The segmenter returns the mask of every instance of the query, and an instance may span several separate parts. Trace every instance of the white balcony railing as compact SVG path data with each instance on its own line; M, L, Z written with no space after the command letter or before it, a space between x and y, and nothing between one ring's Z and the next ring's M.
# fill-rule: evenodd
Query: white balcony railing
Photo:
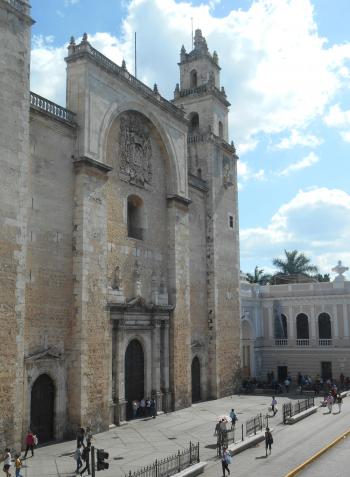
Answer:
M288 344L288 339L275 339L275 346L287 346Z
M319 339L319 346L323 347L327 347L332 346L332 339Z
M297 339L296 341L296 345L302 347L308 347L309 345L309 339Z

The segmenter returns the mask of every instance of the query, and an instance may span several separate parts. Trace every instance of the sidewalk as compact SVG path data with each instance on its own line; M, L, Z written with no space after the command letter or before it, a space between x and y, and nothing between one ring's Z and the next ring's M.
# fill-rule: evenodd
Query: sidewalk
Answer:
M156 459L167 457L188 446L189 442L200 442L200 459L217 463L216 452L216 437L213 435L217 416L229 414L231 407L235 409L239 418L238 425L250 418L260 413L265 414L271 401L271 396L236 396L195 404L190 408L159 416L155 419L150 418L130 421L125 425L94 436L94 444L96 448L104 448L109 454L110 469L97 474L106 477L120 477L151 463ZM24 466L22 472L25 477L54 477L74 476L75 462L72 456L76 445L75 441L69 441L36 449L34 458L30 457L23 462ZM271 421L274 427L281 422L282 417L280 411ZM279 410L288 397L278 397Z

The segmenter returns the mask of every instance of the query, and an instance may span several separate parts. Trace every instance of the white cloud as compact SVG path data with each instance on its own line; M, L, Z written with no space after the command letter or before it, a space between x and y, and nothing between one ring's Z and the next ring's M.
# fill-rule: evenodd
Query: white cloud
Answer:
M312 120L323 113L335 94L348 78L348 72L345 62L350 56L350 46L345 44L328 47L326 40L319 36L311 0L255 0L248 10L232 10L225 18L215 18L212 12L213 2L206 5L193 6L188 2L177 2L173 0L132 0L127 7L127 13L124 19L121 37L113 39L128 63L129 70L133 72L133 32L138 31L138 68L140 79L148 81L151 86L157 82L161 94L170 98L179 74L177 64L182 41L189 50L191 45L190 22L193 17L195 28L202 28L210 49L218 51L222 70L222 82L232 103L230 118L230 127L240 154L257 147L259 134L271 134L304 128ZM32 62L38 94L50 94L49 99L64 98L64 78L58 79L57 75L64 77L65 71L62 60L65 53L65 47L54 48L47 46L47 57L43 48L33 54ZM49 87L47 77L48 72L55 81ZM38 64L45 62L45 69L41 72ZM48 64L49 58L56 59L56 64ZM307 142L315 142L315 138L309 136ZM90 36L91 43L97 47L93 42L94 36ZM105 54L111 54L106 47Z
M324 118L324 122L329 126L334 127L341 127L350 126L350 110L342 110L338 104L335 105L331 106L327 114Z
M296 249L305 253L318 265L323 273L328 273L338 260L342 260L346 264L350 264L350 253L349 249L350 237L350 195L339 189L316 188L308 191L299 191L291 201L282 205L272 217L267 227L260 227L241 229L240 235L241 239L241 255L244 263L250 264L251 269L258 263L265 268L270 267L272 258L281 255L284 249Z
M275 147L279 149L289 149L299 145L302 146L314 148L322 144L323 140L311 134L301 134L297 129L292 129L290 136L282 139Z
M79 3L80 0L64 0L64 6L66 7L70 7L68 6L74 5L78 3Z
M237 172L239 184L239 188L241 191L244 186L244 183L251 180L256 180L260 181L265 180L265 173L264 169L261 169L257 171L252 170L249 166L246 161L239 160L237 163Z
M281 176L286 176L293 172L304 169L310 167L316 163L319 162L319 158L314 152L310 152L307 156L300 160L296 162L291 164L282 170L275 173L278 175Z

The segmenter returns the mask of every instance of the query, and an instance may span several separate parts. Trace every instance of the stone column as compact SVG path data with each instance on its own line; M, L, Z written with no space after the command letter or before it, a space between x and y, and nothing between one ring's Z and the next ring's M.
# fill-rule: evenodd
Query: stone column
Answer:
M344 329L344 337L345 339L349 339L349 317L347 313L347 305L345 304L343 304L343 311Z
M163 321L161 329L162 333L162 351L161 374L161 387L163 394L163 411L167 413L170 409L171 402L170 404L169 385L169 321Z
M311 346L315 346L317 343L318 337L318 333L316 333L316 325L315 308L313 304L311 307L311 309L309 321L309 334L310 344Z
M290 346L294 346L295 344L295 323L292 306L289 306L288 309L288 345Z
M162 409L162 403L160 387L161 364L160 353L161 344L160 341L160 333L161 321L157 317L153 318L152 339L152 396L156 399L157 405L157 410Z
M274 318L273 309L273 305L269 305L268 310L268 339L270 340L274 340Z
M188 209L189 201L181 197L175 195L168 198L168 247L169 253L168 260L169 296L170 304L175 306L174 310L171 315L170 342L170 387L173 399L173 408L176 410L191 405L191 377L190 360L191 356L190 341L191 337L190 330L190 305L189 292L190 288L189 277L189 236Z
M115 423L119 425L122 422L126 421L126 405L127 403L125 399L125 369L124 365L125 355L125 322L123 318L119 318L114 325L115 329L115 355L114 359L115 373L115 400L116 404L115 409Z
M339 338L339 332L338 321L337 310L337 306L335 305L332 306L333 322L333 338L334 340L338 340Z

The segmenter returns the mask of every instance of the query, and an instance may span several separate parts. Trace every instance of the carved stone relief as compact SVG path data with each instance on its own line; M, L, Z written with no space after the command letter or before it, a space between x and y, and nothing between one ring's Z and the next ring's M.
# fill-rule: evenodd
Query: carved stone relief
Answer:
M151 161L152 155L152 148L150 134L149 130L140 117L134 114L126 114L120 117L119 153L120 175L121 179L136 185L143 187L152 183L152 165Z

